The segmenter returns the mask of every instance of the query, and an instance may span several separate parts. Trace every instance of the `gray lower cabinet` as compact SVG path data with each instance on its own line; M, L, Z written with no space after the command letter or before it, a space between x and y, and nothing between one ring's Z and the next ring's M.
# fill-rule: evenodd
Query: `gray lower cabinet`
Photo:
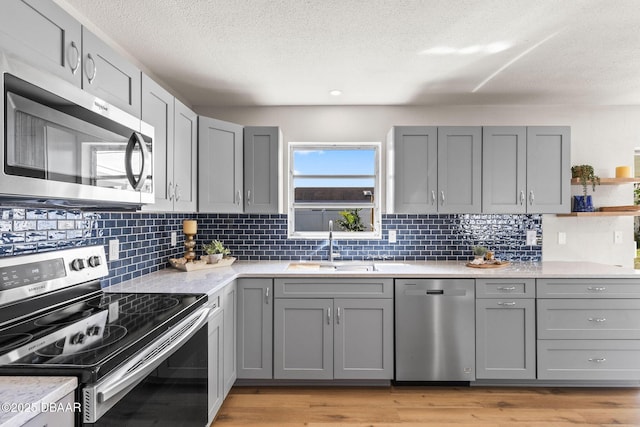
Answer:
M538 279L537 284L537 348L538 378L552 380L640 380L640 304L640 281L633 279L597 279Z
M224 314L222 309L218 308L213 310L209 318L208 325L208 352L209 356L208 361L208 418L209 422L213 421L224 400L224 371L223 366L224 352Z
M244 379L273 379L273 279L243 278L237 280L237 378Z
M302 279L288 278L275 280L276 296L274 303L274 379L302 379L306 380L335 379L393 379L393 302L391 295L393 288L392 279Z
M82 32L82 89L98 97L136 117L140 117L141 109L141 72L137 67L118 54L114 50L92 33L83 27Z
M198 123L198 211L214 213L243 213L243 130L242 126L232 123L205 117L199 116Z
M223 288L221 296L224 320L223 355L223 380L224 384L223 391L225 397L226 397L237 378L237 359L236 355L237 343L237 319L236 314L237 300L237 282L234 281Z
M281 177L279 160L281 143L281 133L279 127L244 127L244 134L244 213L279 213L279 193L281 186L280 176Z
M482 212L487 213L561 213L570 211L570 127L526 126L499 126L497 127L483 127L482 154Z
M73 83L76 87L81 87L81 63L82 47L81 24L70 15L52 1L36 0L7 0L2 2L2 11L0 15L0 50L18 56L21 60Z

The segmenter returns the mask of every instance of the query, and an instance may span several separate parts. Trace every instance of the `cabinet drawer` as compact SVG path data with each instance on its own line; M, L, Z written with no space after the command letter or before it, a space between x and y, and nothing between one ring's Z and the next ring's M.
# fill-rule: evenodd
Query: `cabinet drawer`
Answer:
M393 279L360 279L298 278L287 278L285 279L276 279L274 294L276 298L324 298L328 297L332 298L336 297L353 298L393 298Z
M476 298L535 298L535 279L476 279Z
M538 340L538 379L577 380L640 380L640 342L636 341L604 340L599 341L587 340L570 340L566 341L552 340Z
M573 300L563 299L539 299L537 311L538 327L538 339L640 339L640 300L597 300L577 299Z
M538 298L640 298L640 279L538 279L536 286Z

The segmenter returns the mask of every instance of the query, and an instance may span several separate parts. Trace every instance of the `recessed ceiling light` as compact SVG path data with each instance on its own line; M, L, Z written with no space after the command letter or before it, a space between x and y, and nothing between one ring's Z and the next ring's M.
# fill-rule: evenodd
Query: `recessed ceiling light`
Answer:
M334 89L329 92L330 95L335 96L339 96L343 93L342 92L341 90Z

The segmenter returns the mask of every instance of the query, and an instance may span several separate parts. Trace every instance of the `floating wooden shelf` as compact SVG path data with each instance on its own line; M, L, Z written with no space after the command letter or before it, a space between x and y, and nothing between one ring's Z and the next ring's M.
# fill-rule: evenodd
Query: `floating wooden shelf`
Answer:
M600 185L619 185L633 183L640 183L640 178L600 178ZM571 178L571 185L581 185L578 178ZM589 181L589 185L591 185L591 181Z
M597 212L574 212L563 214L556 214L557 217L592 217L613 216L640 216L640 211L611 211L603 212L599 211Z

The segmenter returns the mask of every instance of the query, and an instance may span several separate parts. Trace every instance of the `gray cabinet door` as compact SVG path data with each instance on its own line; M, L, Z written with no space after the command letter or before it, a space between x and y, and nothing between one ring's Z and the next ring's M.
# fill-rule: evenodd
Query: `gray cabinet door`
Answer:
M538 127L527 127L527 200L529 213L566 213L571 211L570 181L571 176L570 169L570 128L565 126L552 127L548 126L540 126Z
M244 178L245 198L244 209L245 213L278 213L279 200L278 195L279 189L278 185L280 173L278 160L279 148L279 127L244 127Z
M197 114L191 110L175 98L174 119L174 123L173 178L173 211L194 212L197 208L197 173L198 169L197 152L198 148L197 129Z
M274 379L333 379L333 299L276 299L274 305Z
M154 127L153 153L154 161L153 168L154 190L155 203L144 207L146 209L164 211L173 210L173 187L174 117L174 97L149 77L142 74L142 102L141 117L143 121Z
M536 379L535 299L477 299L476 304L476 379Z
M82 32L82 50L83 54L82 65L82 88L86 91L135 116L140 118L141 104L141 72L137 67L119 55L110 47L96 36L83 27Z
M237 299L237 283L234 281L225 287L222 292L222 306L224 314L223 359L223 370L224 396L226 397L237 378L237 361L236 352L237 344L236 340L237 336L237 319L236 315Z
M335 299L334 304L335 312L334 327L334 379L393 379L393 366L393 299Z
M388 176L388 191L393 193L389 197L393 203L388 210L397 213L435 213L437 209L436 199L438 172L438 161L437 128L424 126L400 126L392 129L388 143L388 163L389 167Z
M223 364L223 329L224 315L222 310L218 310L215 314L209 317L208 326L208 348L209 352L208 363L208 420L212 421L223 403L224 397Z
M527 208L526 197L526 162L527 156L526 127L483 127L482 142L482 213L499 213L510 214L525 213Z
M0 50L14 54L23 60L43 70L54 74L80 87L81 83L81 24L53 2L40 0L9 0L2 2L2 10L0 14Z
M238 279L237 286L237 378L252 379L273 379L273 301L272 297L273 293L272 279Z
M198 212L224 213L243 213L242 195L243 191L243 128L239 125L210 118L199 116L198 124Z
M481 127L438 127L438 213L481 213L481 194L482 140Z

